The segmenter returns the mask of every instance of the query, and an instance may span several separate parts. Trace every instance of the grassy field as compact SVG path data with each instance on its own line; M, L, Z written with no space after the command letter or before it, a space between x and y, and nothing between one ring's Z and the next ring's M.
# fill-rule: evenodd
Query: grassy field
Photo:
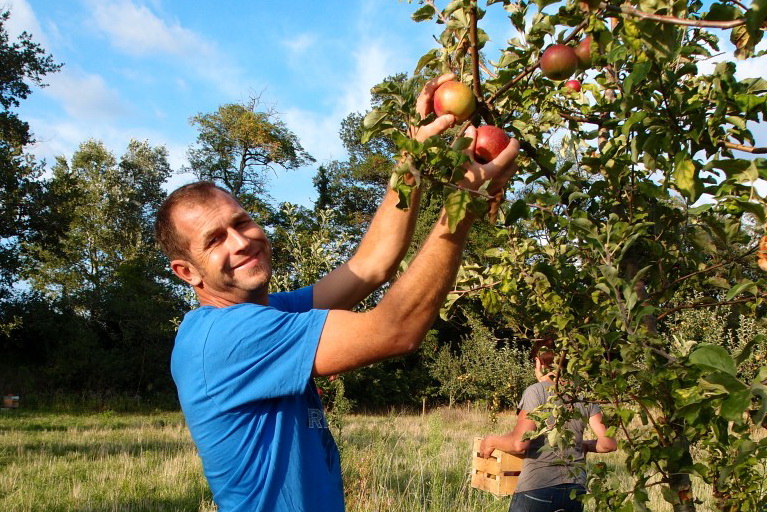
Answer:
M107 412L87 414L65 413L39 413L20 410L5 410L0 413L0 512L40 511L45 512L81 511L94 512L119 511L193 511L206 512L215 510L199 462L180 413L122 414ZM424 416L402 414L351 416L344 417L336 436L340 446L349 512L446 512L505 512L510 498L501 498L470 488L469 481L471 440L474 436L511 429L513 416L501 416L497 425L491 425L486 414L465 409L438 409ZM615 478L628 480L618 454L596 456L614 468ZM671 510L657 495L650 506L653 511ZM704 498L711 491L699 485L697 495ZM705 505L698 510L711 510Z

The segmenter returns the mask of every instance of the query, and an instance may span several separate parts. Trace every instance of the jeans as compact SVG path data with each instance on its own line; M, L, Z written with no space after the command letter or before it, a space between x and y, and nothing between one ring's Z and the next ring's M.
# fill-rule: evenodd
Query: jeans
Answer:
M585 489L582 485L576 484L564 484L555 486L520 492L514 494L510 505L509 512L583 512L583 504L576 499L570 499L571 491L575 490L575 497L585 493Z

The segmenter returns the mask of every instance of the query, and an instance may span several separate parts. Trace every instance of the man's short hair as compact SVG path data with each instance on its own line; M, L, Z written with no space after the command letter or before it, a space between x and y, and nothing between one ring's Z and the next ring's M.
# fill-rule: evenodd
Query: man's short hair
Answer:
M199 181L182 186L171 193L163 202L157 211L154 228L156 240L162 250L171 261L178 259L189 259L189 241L179 233L173 220L173 215L176 209L180 205L189 207L209 201L219 191L232 195L229 191L209 181Z
M551 370L554 364L556 355L555 350L555 341L553 337L543 337L545 338L534 340L531 351L531 356L533 360L537 357L540 361L543 368L547 370Z

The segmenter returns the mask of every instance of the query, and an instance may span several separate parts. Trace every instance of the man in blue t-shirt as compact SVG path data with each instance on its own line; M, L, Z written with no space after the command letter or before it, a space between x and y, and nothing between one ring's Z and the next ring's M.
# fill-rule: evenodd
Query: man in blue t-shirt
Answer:
M417 349L455 280L460 258L474 215L470 213L451 231L444 211L407 271L397 280L373 310L352 313L351 309L393 276L410 244L418 208L419 191L415 190L411 209L399 210L397 193L389 189L353 257L310 287L291 292L270 294L271 246L263 230L227 191L205 181L183 186L169 195L158 211L155 228L157 240L170 261L173 272L193 288L201 306L187 314L179 328L170 366L186 421L203 463L203 468L220 512L248 511L335 512L345 509L338 451L328 429L312 377L337 374ZM480 165L471 157L461 186L475 190L487 183L490 195L500 191L514 172L519 143L515 139L489 164ZM455 124L455 117L448 113L427 124L409 129L412 137L421 142ZM417 101L417 110L423 119L433 110L432 100L435 89L454 76L446 74L427 83ZM465 134L473 139L476 131L469 126ZM466 151L473 157L474 142Z

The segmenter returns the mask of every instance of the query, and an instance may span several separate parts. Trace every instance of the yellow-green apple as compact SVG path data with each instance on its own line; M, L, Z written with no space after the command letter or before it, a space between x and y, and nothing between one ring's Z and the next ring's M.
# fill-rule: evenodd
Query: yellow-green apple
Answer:
M491 161L506 148L509 143L510 139L504 130L495 126L489 125L482 125L476 129L474 156L476 161L482 164L487 163Z
M573 48L563 44L555 44L548 47L543 53L540 60L540 67L544 76L553 80L566 80L576 71L578 64L578 59Z
M468 119L474 113L476 106L476 101L472 90L466 85L461 82L451 80L438 87L434 93L433 98L433 104L434 110L437 116L441 116L447 114L453 114L456 118L456 122L462 122Z

